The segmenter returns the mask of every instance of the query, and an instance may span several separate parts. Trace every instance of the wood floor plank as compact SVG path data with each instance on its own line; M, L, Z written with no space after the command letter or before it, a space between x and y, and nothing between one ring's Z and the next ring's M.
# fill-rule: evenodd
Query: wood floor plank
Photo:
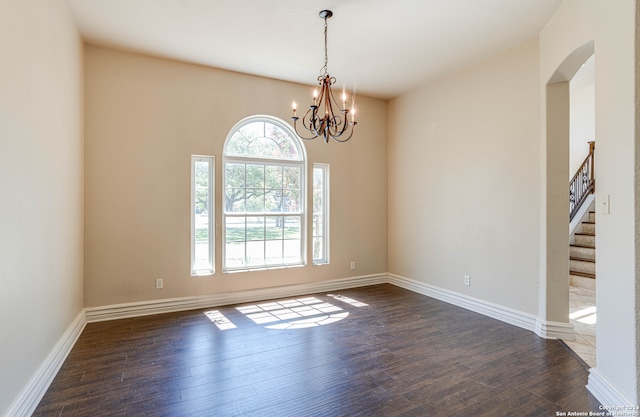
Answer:
M597 411L599 404L585 388L589 371L558 341L541 339L529 331L387 284L285 299L88 324L33 415L37 417L164 416L444 416L552 416L557 411ZM215 309L237 327L222 330L204 314Z

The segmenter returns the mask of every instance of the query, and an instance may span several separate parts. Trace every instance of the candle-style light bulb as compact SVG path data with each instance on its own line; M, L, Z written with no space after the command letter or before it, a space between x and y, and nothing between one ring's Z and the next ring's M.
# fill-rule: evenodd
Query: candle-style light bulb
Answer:
M355 121L355 107L352 107L351 112L350 110L351 116L351 122L354 123Z
M293 114L295 118L296 114L297 105L295 101L293 101L292 104Z

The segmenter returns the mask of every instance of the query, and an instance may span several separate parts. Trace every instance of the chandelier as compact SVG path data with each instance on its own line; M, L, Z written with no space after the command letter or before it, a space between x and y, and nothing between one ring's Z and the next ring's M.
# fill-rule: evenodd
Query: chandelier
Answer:
M302 127L311 134L307 138L307 133L303 131L304 135L299 132L297 122L297 106L295 100L292 105L293 113L292 119L294 128L299 137L306 140L312 140L321 135L324 139L327 144L330 138L338 142L347 142L352 136L356 125L355 114L355 109L352 102L351 110L346 108L347 96L343 87L342 94L342 107L340 107L333 94L332 87L337 80L328 74L327 21L334 13L330 10L322 10L319 15L324 21L324 64L318 77L318 84L313 93L313 102L302 118Z

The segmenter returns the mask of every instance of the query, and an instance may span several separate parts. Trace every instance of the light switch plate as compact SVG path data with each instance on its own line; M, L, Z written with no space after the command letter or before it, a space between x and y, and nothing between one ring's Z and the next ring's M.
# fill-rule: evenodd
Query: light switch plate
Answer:
M610 196L608 195L602 195L604 196L599 196L598 200L599 208L599 213L604 214L610 214Z

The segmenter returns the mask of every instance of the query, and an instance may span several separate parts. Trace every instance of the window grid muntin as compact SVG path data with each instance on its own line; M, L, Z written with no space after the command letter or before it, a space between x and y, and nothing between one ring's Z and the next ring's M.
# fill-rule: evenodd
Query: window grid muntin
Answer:
M233 129L225 144L224 151L225 156L260 158L264 159L277 160L304 161L304 152L301 145L294 135L286 131L290 130L286 125L275 119L262 116L264 117L248 118L238 123ZM262 139L273 142L277 148L281 151L281 155L275 155L269 156L262 154L248 153L247 149L257 141L262 141ZM267 125L274 126L287 136L282 138L278 143L276 139L267 135L266 130ZM249 127L262 123L263 128L260 136L249 137ZM243 147L244 152L240 151L237 142L240 141L247 142ZM284 154L287 147L290 148L289 155Z
M229 239L228 227L225 228L225 260L237 260L237 257L231 258L228 255L230 244L243 244L242 253L241 264L234 266L225 265L225 271L240 270L275 267L301 265L302 253L293 259L285 257L287 244L298 241L300 246L300 252L304 251L302 226L304 217L302 214L298 215L275 216L271 215L267 216L239 215L227 214L225 224L227 226L229 218L244 219L244 224L241 226L243 230L243 239ZM269 239L269 233L266 229L269 218L279 218L283 218L282 235L282 239ZM263 226L263 237L259 239L248 235L257 228L252 228L249 224L250 220L259 217L264 217ZM271 262L267 260L274 257L268 255L269 250L277 243L279 243L282 255L281 262ZM286 230L287 218L297 219L297 236L286 236ZM254 259L252 251L255 253L255 247L262 243L261 258L265 262L258 264L252 263L250 259Z
M304 148L293 132L285 123L267 116L261 116L240 121L231 131L225 144L223 178L224 191L223 228L223 272L229 272L256 269L263 269L304 265L306 261L306 193L306 161ZM296 210L285 211L285 207L280 207L280 211L247 211L245 206L243 211L228 211L227 190L227 168L230 164L276 166L280 166L283 170L287 168L295 168L298 173L298 186L294 188L288 188L284 182L279 189L283 191L294 190L298 193L297 201L298 205ZM270 157L243 156L236 154L227 154L231 140L241 128L251 123L254 120L260 120L274 125L289 136L289 144L295 148L296 159L288 158L279 159ZM244 228L245 240L238 240L228 241L227 219L255 217L257 216L272 217L295 218L298 225L299 238L295 239L282 238L281 243L283 254L281 263L267 264L267 243L277 242L266 238L262 240L247 240L247 225L245 220ZM264 265L249 265L248 246L250 242L263 242ZM229 243L235 243L244 245L241 265L232 265L231 261L238 259L229 257ZM286 247L295 241L299 250L293 260L285 258ZM244 189L247 189L245 168ZM246 194L244 200L246 205Z
M225 215L267 215L276 213L281 214L303 214L304 210L304 189L303 185L304 169L304 163L298 163L286 162L278 163L273 160L263 160L251 158L225 157L223 174L224 192L224 211ZM273 167L283 167L283 177L285 169L295 168L298 172L298 187L288 187L283 182L281 188L266 188L266 181L263 181L263 188L255 187L256 183L252 183L253 187L248 187L246 176L246 168L245 170L244 187L227 187L227 168L230 164L236 166L240 165L256 167L256 166ZM298 204L297 210L287 211L282 206L280 211L255 210L247 210L246 201L246 190L258 190L258 189L274 191L283 191L283 197L285 192L297 192L298 196L297 200ZM235 190L245 190L244 204L245 210L232 211L228 209L227 192L228 189Z

